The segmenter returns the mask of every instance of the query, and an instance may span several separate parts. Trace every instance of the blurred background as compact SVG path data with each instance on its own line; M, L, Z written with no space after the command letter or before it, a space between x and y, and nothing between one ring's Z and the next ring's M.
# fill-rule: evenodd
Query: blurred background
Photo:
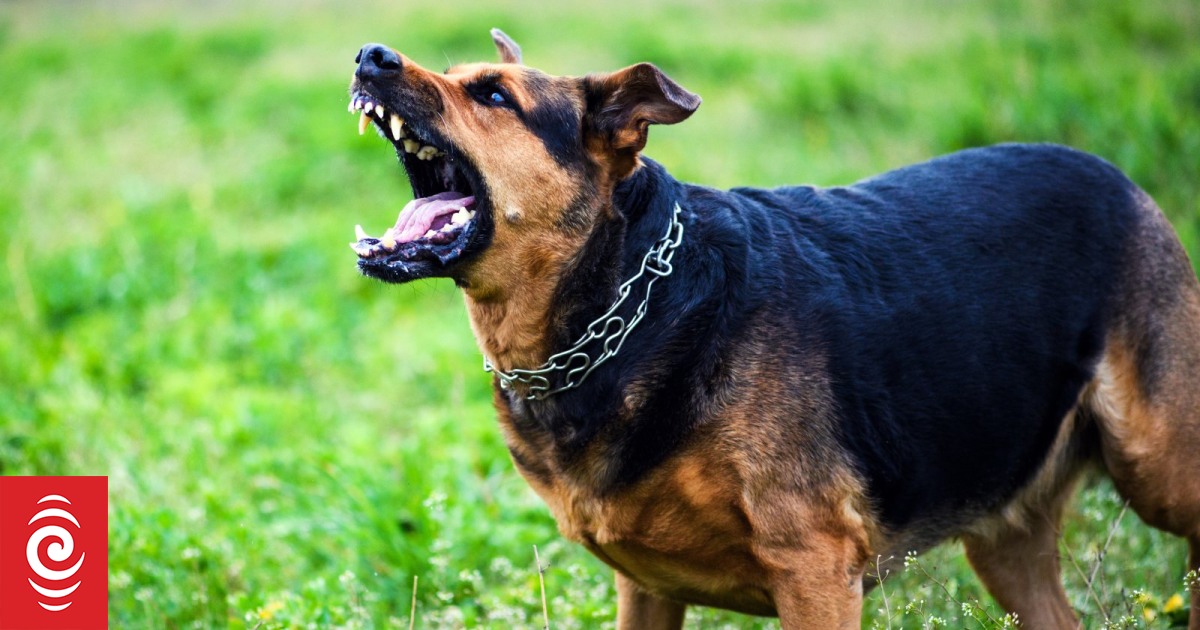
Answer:
M526 62L555 74L583 74L650 60L705 99L697 114L681 126L653 128L647 152L682 179L716 185L840 184L960 148L1011 140L1060 142L1095 153L1118 165L1160 202L1197 262L1200 250L1200 6L1196 1L789 2L332 2L38 2L0 3L0 474L100 474L110 476L110 611L113 628L408 627L413 577L418 575L417 627L542 627L533 544L542 554L552 628L612 627L614 604L610 570L560 538L546 510L513 471L491 412L489 387L457 293L448 280L389 287L358 276L349 243L355 222L382 232L412 194L388 144L371 134L361 138L345 108L355 52L366 41L386 42L429 68L496 58L487 29L500 26L524 47ZM1092 627L1168 627L1179 619L1185 547L1137 523L1107 484L1099 481L1076 500L1061 550L1069 596ZM1002 627L1002 617L951 545L923 556L867 598L868 628ZM688 627L775 627L772 621L694 609Z

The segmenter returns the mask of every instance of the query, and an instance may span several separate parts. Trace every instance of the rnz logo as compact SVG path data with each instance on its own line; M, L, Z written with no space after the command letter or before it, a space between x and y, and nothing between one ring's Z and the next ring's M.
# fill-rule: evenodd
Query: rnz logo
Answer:
M75 579L85 561L86 553L81 551L76 561L74 532L78 533L82 526L70 510L71 502L61 495L51 494L43 497L36 502L42 508L29 520L29 525L37 527L26 544L26 559L35 576L28 578L28 583L38 594L37 603L48 611L56 612L66 610L72 603L70 596L82 585L82 580ZM47 566L47 560L52 566L65 568L52 568Z
M107 628L108 558L108 479L102 476L0 476L0 630L95 630Z

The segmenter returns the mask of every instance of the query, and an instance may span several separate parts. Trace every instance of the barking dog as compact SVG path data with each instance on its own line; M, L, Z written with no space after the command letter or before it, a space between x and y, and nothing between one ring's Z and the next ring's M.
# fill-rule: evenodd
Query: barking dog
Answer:
M1154 202L1115 168L1088 154L1048 145L1007 145L964 151L838 188L712 189L680 182L642 155L649 125L679 123L701 102L649 63L580 78L552 76L522 65L520 48L500 31L492 32L502 63L460 65L436 74L382 44L367 44L358 53L349 106L393 143L417 196L382 237L359 234L354 247L362 273L392 283L447 276L462 288L474 333L493 377L495 409L514 464L551 509L562 532L617 570L619 628L679 628L688 603L780 617L784 628L858 628L864 588L872 586L876 558L899 558L956 536L964 541L969 561L996 600L1032 628L1076 628L1077 622L1060 585L1056 543L1060 515L1082 469L1103 468L1143 521L1188 540L1194 569L1200 561L1200 288L1176 235ZM1191 630L1200 630L1200 591L1192 590Z

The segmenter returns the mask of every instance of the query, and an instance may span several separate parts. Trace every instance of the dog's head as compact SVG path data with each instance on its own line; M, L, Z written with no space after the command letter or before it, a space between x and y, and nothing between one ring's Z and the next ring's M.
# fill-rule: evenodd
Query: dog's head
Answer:
M503 291L520 269L539 268L542 275L552 275L577 250L600 214L611 211L612 187L636 169L649 124L671 124L687 119L701 101L650 64L638 64L612 73L575 77L552 76L521 64L521 49L500 30L491 31L502 62L458 65L440 73L427 70L383 44L368 44L358 52L349 109L360 114L360 131L373 124L394 146L410 180L415 200L402 210L394 226L380 237L369 237L360 228L355 248L363 274L394 283L434 276L450 276L478 300Z

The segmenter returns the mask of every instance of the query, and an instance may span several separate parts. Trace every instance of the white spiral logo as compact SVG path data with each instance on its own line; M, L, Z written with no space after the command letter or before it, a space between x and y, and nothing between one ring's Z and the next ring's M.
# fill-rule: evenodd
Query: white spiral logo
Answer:
M42 526L32 534L28 541L26 549L27 562L36 575L42 579L54 583L50 585L60 587L76 574L83 564L85 553L81 553L77 562L69 568L64 570L51 569L43 563L40 553L41 543L48 538L55 540L46 547L46 557L55 563L61 564L69 561L74 551L74 540L70 532L60 525L47 524ZM28 579L31 586L41 595L52 600L62 600L75 591L81 584L81 580L64 588L51 588L39 584L32 579ZM78 529L82 529L76 519L69 511L56 507L49 507L40 511L29 520L29 525L42 519L60 519L71 522ZM72 604L69 600L61 604L49 604L38 600L39 605L50 611L62 611ZM59 502L70 505L70 501L59 495L46 495L36 503Z

